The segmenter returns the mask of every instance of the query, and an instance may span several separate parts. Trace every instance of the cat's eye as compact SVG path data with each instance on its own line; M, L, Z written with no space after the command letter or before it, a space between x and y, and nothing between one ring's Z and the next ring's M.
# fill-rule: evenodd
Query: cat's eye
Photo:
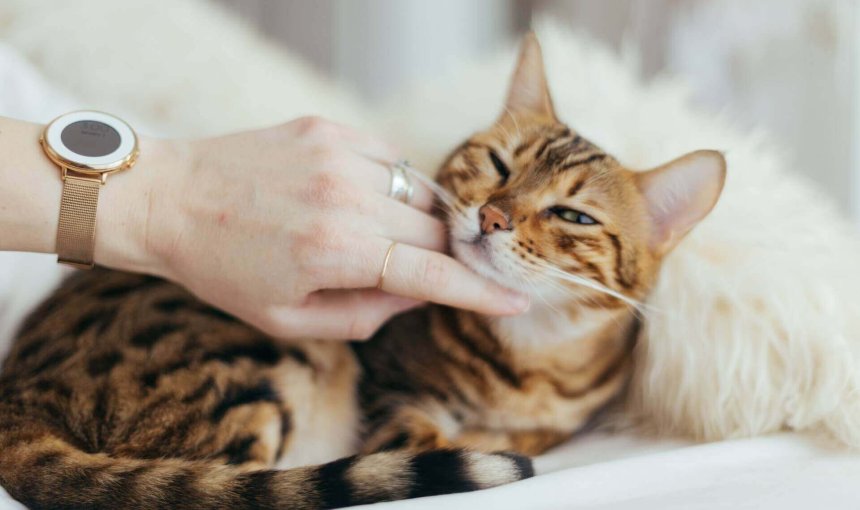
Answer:
M491 150L490 153L490 158L497 172L501 178L500 185L506 184L510 176L510 170L507 166L499 157L495 152Z
M548 209L551 213L566 221L582 225L596 225L600 223L591 216L582 212L570 208L559 206Z

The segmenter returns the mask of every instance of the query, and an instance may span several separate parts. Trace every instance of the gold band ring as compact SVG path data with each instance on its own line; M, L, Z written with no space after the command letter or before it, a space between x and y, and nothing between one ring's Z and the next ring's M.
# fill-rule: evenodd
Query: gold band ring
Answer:
M383 285L384 279L389 263L392 253L394 249L397 244L396 242L392 242L387 251L384 260L381 272L380 273L376 287L376 289L381 290Z

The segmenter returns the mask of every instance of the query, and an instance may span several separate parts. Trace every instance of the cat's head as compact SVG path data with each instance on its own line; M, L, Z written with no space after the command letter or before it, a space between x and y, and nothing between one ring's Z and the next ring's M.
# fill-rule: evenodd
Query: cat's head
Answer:
M447 205L451 247L454 256L474 270L506 286L529 292L546 301L582 300L623 305L622 296L637 300L642 299L655 278L661 259L713 208L721 192L725 176L725 160L719 152L706 150L689 153L652 170L636 172L629 169L558 120L547 87L540 47L533 34L525 37L503 115L488 130L475 134L452 153L439 172L438 183L450 193Z

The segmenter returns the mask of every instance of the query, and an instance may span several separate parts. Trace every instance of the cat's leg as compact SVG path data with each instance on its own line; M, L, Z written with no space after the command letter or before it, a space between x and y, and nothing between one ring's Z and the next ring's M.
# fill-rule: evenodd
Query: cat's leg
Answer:
M562 443L571 437L571 432L548 429L520 430L497 430L482 428L469 428L460 433L452 442L456 446L486 452L511 451L528 456L540 455L549 449Z
M215 426L210 455L243 469L275 468L282 469L332 461L355 453L360 419L355 398L355 387L358 371L350 352L343 345L333 344L303 345L302 355L288 356L272 368L240 368L234 377L241 378L241 382L225 385L223 390L214 392L206 408L211 424Z
M272 466L290 439L292 415L289 403L273 386L272 379L264 369L255 373L246 369L231 369L223 365L214 365L180 374L163 375L155 391L145 398L128 406L123 417L112 429L103 451L119 457L138 458L178 458L219 462L245 470L254 470Z
M270 402L241 406L231 411L229 418L225 418L213 431L210 457L223 461L225 464L237 466L243 470L256 470L272 467L283 452L290 438L291 416L290 410L282 404Z
M570 438L573 432L549 429L503 430L476 427L462 428L457 420L445 409L440 406L416 406L404 405L387 414L387 418L373 428L364 443L362 451L366 453L385 450L400 449L419 451L453 447L464 448L490 453L502 451L516 452L528 456L538 455Z
M363 444L362 451L368 453L385 450L400 449L407 449L413 451L423 451L444 448L452 446L449 436L455 435L455 429L459 427L444 409L435 410L414 406L404 405L387 414L385 420L375 425L367 436Z

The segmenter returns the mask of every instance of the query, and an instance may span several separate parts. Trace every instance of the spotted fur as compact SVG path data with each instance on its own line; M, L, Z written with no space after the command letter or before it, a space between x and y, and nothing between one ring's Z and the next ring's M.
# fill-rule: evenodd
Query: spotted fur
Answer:
M517 317L494 318L434 305L393 318L369 342L345 344L304 340L278 341L199 301L182 288L163 280L98 269L72 277L26 321L0 375L0 484L30 508L275 508L318 509L481 489L533 476L529 456L541 453L588 426L622 392L628 381L639 323L634 305L645 298L668 246L686 233L666 213L673 203L654 211L655 188L554 117L536 42L527 37L504 115L489 130L476 134L452 153L439 172L440 214L449 222L452 253L481 274L532 293L532 309ZM505 218L492 229L482 228L481 207L490 206ZM596 221L574 224L582 213Z
M322 342L279 342L200 302L179 287L158 279L96 269L73 277L30 318L6 361L0 383L0 482L15 497L32 508L180 508L319 509L485 488L531 476L530 462L513 454L486 455L453 448L421 452L398 451L335 459L355 452L361 418L354 397L359 368L348 346ZM325 422L338 422L337 437L317 438L330 446L301 443L311 435L308 429ZM277 464L327 462L319 466L274 470Z

